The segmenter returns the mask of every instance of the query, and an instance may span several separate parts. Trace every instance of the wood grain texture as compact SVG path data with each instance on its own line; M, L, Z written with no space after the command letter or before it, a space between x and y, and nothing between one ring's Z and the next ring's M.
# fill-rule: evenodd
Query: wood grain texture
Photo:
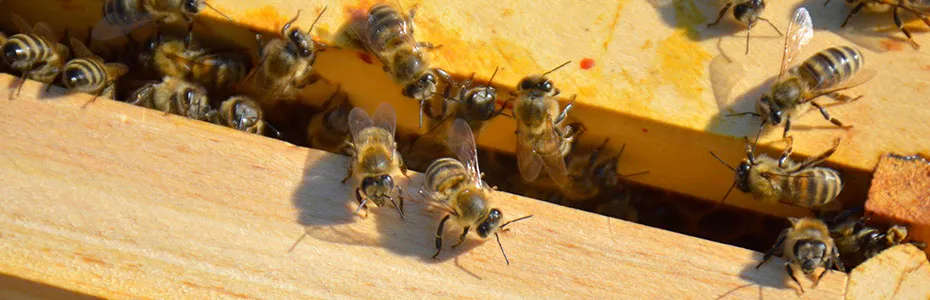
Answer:
M930 241L930 162L920 157L910 157L894 154L887 154L882 157L875 171L865 208L868 213L878 219L904 225L908 227L909 238L921 241ZM930 249L926 249L927 253L930 254Z
M908 243L890 248L860 265L850 273L847 292L845 297L849 300L860 299L869 299L873 300L886 299L930 299L930 285L926 285L930 280L930 263L924 253L919 249Z
M495 193L493 200L508 218L534 213L534 218L515 224L501 238L513 264L507 267L494 241L482 242L472 237L461 249L445 250L438 261L431 260L433 237L440 214L426 210L422 199L408 203L405 223L391 208L372 208L367 220L350 215L355 207L349 187L340 184L347 158L213 125L102 99L83 108L90 95L60 96L58 88L45 95L40 84L28 81L20 98L8 99L17 79L0 74L0 179L0 199L5 199L0 209L0 272L57 289L106 298L261 298L327 297L370 298L452 297L457 298L610 298L741 299L763 295L764 299L795 298L795 287L784 274L781 260L774 260L757 270L753 268L762 254L503 193ZM845 274L831 273L803 298L836 300L843 295ZM0 289L16 289L27 297L50 295L44 289L28 290L0 283ZM399 181L414 191L423 178L415 173L410 181ZM304 231L309 235L288 252ZM445 238L454 240L456 233L450 231Z

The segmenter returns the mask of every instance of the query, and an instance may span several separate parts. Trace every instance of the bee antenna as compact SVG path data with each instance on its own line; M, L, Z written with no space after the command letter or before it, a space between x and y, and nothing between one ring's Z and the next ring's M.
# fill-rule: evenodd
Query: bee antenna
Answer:
M287 36L287 31L291 26L298 18L302 10L300 9L298 9L295 16L286 23L285 24L282 28L281 31L282 36Z
M506 264L509 265L510 265L510 263L505 251L500 241L499 235L496 231L495 233L495 237L503 256L504 256Z
M721 203L725 203L725 201L728 197L728 196L732 191L735 187L736 185L736 181L734 181L734 182L728 190L727 192L721 201Z
M571 60L570 60L558 66L553 69L542 74L542 76L548 75L549 74L571 63Z
M308 232L305 227L305 231L304 234L299 237L288 251L288 253L291 253L296 247L305 237L309 235Z
M750 154L754 157L754 152L760 138L762 130L763 130L766 122L763 120L760 125L760 127L758 131L754 142L753 142Z
M533 215L528 215L515 219L511 220L499 226L500 229L504 229L507 225L515 222L524 220L533 217Z
M710 151L710 154L720 162L724 165L728 167L730 169L735 172L736 170L735 168L731 166L723 160L717 156L714 152Z
M234 20L217 9L207 2L204 2L205 5L216 12L218 14L222 16L233 23Z
M488 93L491 87L493 80L498 72L500 68L501 67L496 67L485 88L486 93Z
M311 25L307 32L308 35L312 33L311 32L315 25L319 20L323 14L328 8L328 6L324 6L324 7Z
M281 138L281 132L278 130L273 126L269 123L268 122L264 122L267 128L272 130L278 138Z

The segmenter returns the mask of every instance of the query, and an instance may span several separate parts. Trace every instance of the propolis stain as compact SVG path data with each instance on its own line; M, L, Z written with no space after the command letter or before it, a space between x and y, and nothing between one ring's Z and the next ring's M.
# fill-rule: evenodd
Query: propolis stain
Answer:
M701 47L687 38L681 33L677 31L665 39L659 42L657 49L658 69L663 82L675 82L674 86L680 95L685 99L699 99L704 90L703 81L707 76L706 71L706 66L711 57L709 53Z
M588 70L594 67L595 65L595 60L590 58L583 58L580 62L580 68L584 70Z

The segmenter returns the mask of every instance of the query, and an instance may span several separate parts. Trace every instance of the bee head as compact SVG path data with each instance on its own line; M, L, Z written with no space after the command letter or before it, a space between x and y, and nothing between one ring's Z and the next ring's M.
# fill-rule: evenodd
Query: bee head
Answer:
M530 76L525 78L519 83L518 88L518 92L525 92L530 94L535 97L551 96L557 93L557 89L555 89L551 81L545 77L541 76Z
M750 0L738 4L733 7L733 15L736 19L748 24L751 21L755 21L754 19L758 18L758 13L764 9L765 5L763 0Z
M66 67L63 73L63 82L67 89L72 89L84 86L89 85L89 81L87 76L84 71L83 73L80 68L71 67L71 68Z
M295 28L288 33L287 37L289 41L293 46L298 54L302 57L309 57L313 54L314 46L311 40L307 34L303 34L299 29Z
M26 57L25 51L19 43L12 42L8 42L3 45L2 50L4 55L4 59L5 59L7 63L12 64L17 61L21 59Z
M496 99L496 90L492 87L480 87L482 88L474 89L467 97L465 103L468 111L474 114L475 119L485 120L491 117L495 111Z
M495 232L499 229L501 218L502 220L502 213L497 208L492 208L489 212L488 216L484 220L478 227L477 230L478 235L482 238L487 238L491 234Z
M203 4L203 0L184 0L182 4L182 11L186 14L194 15L199 13L202 8Z
M237 129L242 130L253 126L259 121L258 111L249 105L242 103L238 103L235 108L235 115L239 117L235 120L237 127Z
M367 196L373 197L389 196L389 194L394 188L394 184L393 179L390 175L385 174L381 175L365 177L362 181L361 186Z
M403 95L412 98L419 100L423 100L431 98L435 94L437 81L435 75L431 72L424 72L416 81L405 86L402 92Z
M752 164L749 159L744 159L736 169L735 176L736 184L737 188L744 192L750 192L750 175L752 167Z
M793 250L795 255L794 260L801 268L804 273L808 275L814 272L817 267L824 265L824 260L827 253L827 246L822 240L805 239L797 242L794 246Z
M768 94L764 94L760 99L757 105L757 109L759 113L766 122L772 125L778 125L782 123L783 119L783 112L774 102L772 97Z

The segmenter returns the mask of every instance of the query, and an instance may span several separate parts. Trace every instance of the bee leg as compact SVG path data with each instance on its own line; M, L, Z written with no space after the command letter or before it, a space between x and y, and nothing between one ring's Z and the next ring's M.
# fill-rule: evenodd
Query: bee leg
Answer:
M185 49L190 49L193 42L193 31L194 25L193 21L188 23L187 33L184 38L184 43Z
M791 267L792 266L788 263L785 264L785 269L786 271L794 282L798 285L801 294L805 293L803 286L801 284L795 275Z
M567 116L573 107L575 100L576 96L573 96L572 101L565 106L565 107L555 120L554 123L556 125L560 124Z
M815 102L811 101L811 103L814 107L818 108L821 113L825 119L829 121L835 125L841 127L848 127L846 126L839 120L834 117L830 116L830 115L824 107L819 104Z
M823 153L815 157L810 158L803 163L796 166L789 171L791 172L804 169L819 163L825 160L829 157L835 152L838 147L840 143L840 139L838 137L834 142L834 146Z
M359 206L353 214L357 214L363 209L365 209L365 214L362 218L367 218L368 213L367 206L368 199L367 198L363 198L361 194L361 188L356 188L355 191L356 197L358 202L360 203Z
M747 29L745 53L747 56L749 53L750 42L751 34L751 30L755 24L755 22L754 21L750 21L747 27Z
M787 135L790 130L791 124L791 117L789 114L786 118L783 134L783 138L787 138Z
M351 166L351 160L348 167L346 175L341 181L342 185L346 183L348 179L352 177L353 170Z
M903 26L903 22L900 16L900 12L901 8L899 6L894 8L893 13L893 17L895 24L906 36L908 41L914 49L918 49L921 47L913 39L911 33ZM862 3L859 4L862 5Z
M786 138L788 145L782 154L778 161L778 164L779 168L785 168L785 162L786 162L793 151L793 137L788 137Z
M772 257L777 249L781 247L781 246L784 241L787 234L787 229L780 234L780 235L776 241L776 242L764 255L762 259L759 264L757 264L755 268L758 269Z
M727 1L727 2L723 8L719 11L718 16L715 21L706 25L707 29L718 24L725 15L727 11L731 8L733 4L732 1Z
M843 94L835 92L834 93L830 93L826 95L838 101L846 102L850 102L855 101L860 99L864 96L862 95L858 95L860 96L853 97Z
M460 233L459 239L457 243L451 246L451 249L453 249L459 246L464 242L467 235L470 229L470 226L466 226L461 234Z
M441 251L442 243L442 236L445 223L446 223L451 216L452 215L447 215L440 221L435 238L435 245L436 251L432 257L433 259L437 258Z
M841 28L846 26L846 25L850 19L853 15L858 13L864 6L866 2L864 1L862 2L861 2L852 9L848 14L841 25Z
M839 251L836 245L833 246L832 258L832 262L835 268L841 272L845 272L846 271L844 266L842 262L839 258Z
M401 217L401 218L405 220L405 215L403 211L403 198L401 197L399 197L399 202L402 204L398 205L394 200L392 196L388 199L390 200L392 204L398 212Z

